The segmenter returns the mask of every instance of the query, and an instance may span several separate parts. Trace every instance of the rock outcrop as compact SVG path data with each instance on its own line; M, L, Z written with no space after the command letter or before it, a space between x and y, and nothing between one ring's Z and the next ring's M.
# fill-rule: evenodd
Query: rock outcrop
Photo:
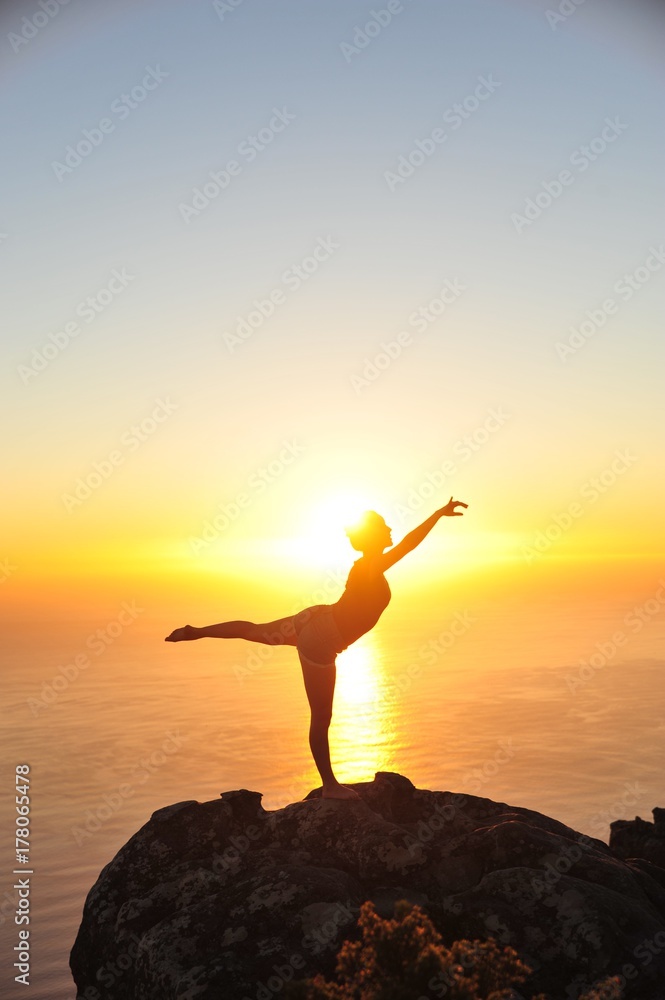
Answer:
M269 1000L283 993L286 982L321 972L331 977L341 942L354 934L361 902L371 899L380 915L391 918L395 901L403 898L422 905L448 944L458 938L489 938L514 947L534 972L523 997L542 991L559 1000L567 1000L609 974L621 975L626 999L661 1000L665 997L665 871L646 862L621 861L607 846L537 812L478 797L418 789L403 775L378 771L373 782L354 784L361 801L323 800L317 788L303 800L274 811L263 810L260 793L243 789L223 793L218 801L184 801L158 810L103 870L88 896L70 962L80 1000Z
M653 823L645 821L638 817L633 820L618 820L611 823L609 845L615 855L622 858L644 859L654 865L665 868L665 809L655 807L652 811L654 819Z

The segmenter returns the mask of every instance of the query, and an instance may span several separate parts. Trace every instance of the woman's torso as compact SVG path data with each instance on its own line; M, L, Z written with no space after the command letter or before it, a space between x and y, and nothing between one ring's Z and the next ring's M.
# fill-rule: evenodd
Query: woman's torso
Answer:
M353 564L348 576L345 590L338 602L331 606L336 623L347 645L355 641L374 626L390 601L391 593L388 583L379 564L369 561L364 556Z

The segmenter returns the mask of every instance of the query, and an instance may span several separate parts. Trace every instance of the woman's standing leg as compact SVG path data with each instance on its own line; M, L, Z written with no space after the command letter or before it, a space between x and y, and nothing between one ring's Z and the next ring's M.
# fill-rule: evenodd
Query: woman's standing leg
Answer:
M316 765L322 780L322 798L360 799L356 791L338 782L333 773L330 758L328 731L331 719L336 677L336 667L334 662L323 667L312 663L299 653L307 697L310 705L311 715L309 734L309 744Z

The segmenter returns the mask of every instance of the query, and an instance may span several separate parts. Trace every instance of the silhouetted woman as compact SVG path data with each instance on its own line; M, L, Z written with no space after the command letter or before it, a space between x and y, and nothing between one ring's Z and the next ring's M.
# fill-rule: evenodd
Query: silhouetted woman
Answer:
M208 637L229 639L238 638L270 645L288 644L297 647L311 713L309 741L313 757L322 780L322 795L326 798L355 799L359 797L354 790L338 782L331 768L328 738L336 676L335 657L373 627L389 603L391 594L384 573L422 541L442 516L461 516L463 512L454 508L469 506L451 498L447 505L437 511L392 547L391 530L381 516L373 511L365 512L355 527L346 530L352 547L363 554L351 567L343 594L335 604L312 606L290 616L266 623L257 624L247 621L231 621L198 628L188 625L173 631L165 640L174 642Z

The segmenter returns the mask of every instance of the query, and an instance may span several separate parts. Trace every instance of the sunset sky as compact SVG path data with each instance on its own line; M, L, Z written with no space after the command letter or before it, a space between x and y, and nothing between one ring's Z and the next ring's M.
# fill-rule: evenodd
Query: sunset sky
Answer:
M350 559L342 526L355 509L371 506L384 513L397 538L453 495L469 503L467 515L436 536L423 563L445 549L460 562L511 559L525 566L541 532L550 534L543 558L650 555L662 547L662 300L665 275L663 80L652 39L656 6L590 2L552 24L548 4L469 0L463 4L295 2L67 4L29 39L22 18L32 5L3 6L2 130L6 145L0 237L5 291L2 386L5 421L2 550L19 590L39 580L147 571L156 575L251 571L261 558L328 565Z

